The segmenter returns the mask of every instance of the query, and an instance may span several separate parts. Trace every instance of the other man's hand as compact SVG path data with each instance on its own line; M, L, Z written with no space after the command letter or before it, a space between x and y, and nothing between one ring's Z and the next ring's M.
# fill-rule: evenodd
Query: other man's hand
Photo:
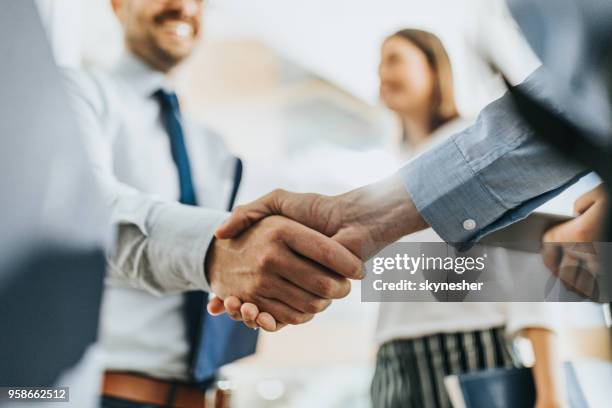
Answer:
M547 231L543 237L544 244L542 254L545 265L554 274L571 290L595 301L599 294L596 277L599 270L599 257L593 244L601 235L601 228L607 208L607 195L602 184L579 198L575 203L574 208L577 217L554 227Z
M332 300L346 296L350 290L350 281L346 278L357 279L362 277L362 263L357 257L339 243L320 233L289 219L278 216L272 216L253 223L248 230L234 238L228 239L216 238L209 249L206 261L206 269L211 288L219 298L224 299L233 295L246 302L257 304L261 311L269 313L281 324L299 324L311 320L315 314L324 310Z
M428 227L416 208L399 177L395 176L381 182L360 188L338 196L327 196L311 193L303 194L293 193L282 190L276 190L249 204L237 207L227 221L216 230L216 238L232 238L246 230L257 221L271 215L282 215L320 232L328 237L332 237L365 261L381 249L405 235Z

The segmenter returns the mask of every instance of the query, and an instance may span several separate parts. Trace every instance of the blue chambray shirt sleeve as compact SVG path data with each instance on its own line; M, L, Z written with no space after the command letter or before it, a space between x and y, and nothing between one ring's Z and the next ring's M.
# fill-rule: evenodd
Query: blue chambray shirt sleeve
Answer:
M446 241L460 247L463 242L476 241L487 234L523 218L540 205L554 197L587 173L587 169L570 162L559 155L550 147L540 141L514 111L510 95L506 94L483 110L473 126L451 137L444 143L416 158L400 169L399 173L415 205L427 223ZM550 103L551 98L541 77L541 69L534 72L522 85L534 96Z

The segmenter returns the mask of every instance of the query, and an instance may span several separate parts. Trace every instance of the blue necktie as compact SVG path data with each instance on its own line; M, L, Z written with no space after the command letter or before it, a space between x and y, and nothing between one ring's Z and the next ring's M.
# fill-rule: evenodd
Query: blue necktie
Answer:
M223 365L250 354L254 353L257 339L257 332L248 328L241 323L235 322L225 315L214 318L205 312L205 303L208 297L207 292L197 291L185 293L185 304L184 313L187 325L190 348L190 374L192 381L205 388L214 380L217 370ZM172 156L177 168L180 188L180 202L187 205L197 205L195 190L192 179L189 159L184 137L178 100L175 93L159 90L154 95L160 103L162 120L169 137ZM242 169L240 160L236 161L236 176L231 201L233 203L240 179Z

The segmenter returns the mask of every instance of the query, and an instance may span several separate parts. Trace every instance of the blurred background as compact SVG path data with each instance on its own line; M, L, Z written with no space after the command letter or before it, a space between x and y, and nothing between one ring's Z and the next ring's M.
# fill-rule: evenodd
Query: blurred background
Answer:
M504 92L499 70L517 84L539 64L515 27L502 0L379 0L375 2L359 0L208 0L205 19L205 37L197 53L177 76L183 105L190 116L223 136L231 149L245 160L245 177L238 201L247 202L275 188L336 194L379 179L395 171L401 163L395 149L400 129L397 119L379 103L378 67L382 41L401 28L421 28L439 35L449 54L453 69L456 101L462 117L473 118L481 108ZM289 327L277 334L262 333L257 355L226 368L224 373L235 390L236 407L369 407L368 396L376 349L373 338L377 304L360 302L359 283L355 283L351 296L336 303L306 326ZM108 0L39 0L43 20L47 26L59 65L109 68L122 52L122 40ZM602 308L591 304L562 304L558 305L564 358L584 362L584 371L596 375L595 359L611 359L609 333L605 326ZM574 200L569 197L550 211L570 214ZM529 361L528 346L522 350Z

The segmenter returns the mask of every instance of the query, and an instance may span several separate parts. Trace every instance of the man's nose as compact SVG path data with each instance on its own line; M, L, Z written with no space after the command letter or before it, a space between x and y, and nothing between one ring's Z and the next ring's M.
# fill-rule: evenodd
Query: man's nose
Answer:
M171 4L178 9L180 9L182 14L188 16L196 16L200 14L203 6L204 0L170 0Z

